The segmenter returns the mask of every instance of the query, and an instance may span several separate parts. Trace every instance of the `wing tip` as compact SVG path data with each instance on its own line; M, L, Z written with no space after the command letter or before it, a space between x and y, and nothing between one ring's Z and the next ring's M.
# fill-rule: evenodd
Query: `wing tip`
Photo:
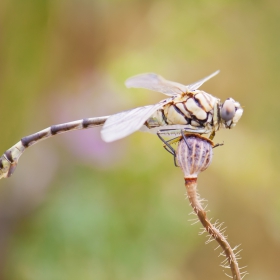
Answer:
M108 135L108 134L101 131L101 138L104 142L108 143L118 140L118 138L115 138L110 135Z
M214 75L214 76L220 73L220 70L219 69L215 71L212 75Z
M125 86L128 88L132 88L133 86L131 82L131 78L128 78L125 82Z
M125 81L125 85L127 88L140 87L142 82L145 81L145 78L150 77L148 78L152 77L153 79L157 79L161 78L161 76L155 73L151 72L147 73L144 73L136 75L133 76L129 78ZM141 80L142 79L144 80Z

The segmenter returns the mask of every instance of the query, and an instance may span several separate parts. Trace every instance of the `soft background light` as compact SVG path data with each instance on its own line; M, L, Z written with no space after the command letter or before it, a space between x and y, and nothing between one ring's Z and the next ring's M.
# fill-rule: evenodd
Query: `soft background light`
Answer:
M171 80L187 84L195 81L219 69L221 73L201 88L223 100L231 96L244 106L244 115L237 127L230 131L220 131L214 141L226 144L216 149L212 166L199 177L199 189L202 196L208 199L209 216L225 222L230 243L234 246L242 243L242 255L241 266L248 265L249 274L246 279L279 280L280 236L279 142L280 138L280 79L279 32L280 1L247 1L158 1L36 0L1 0L0 5L0 112L1 137L0 146L2 153L22 137L54 124L90 117L106 115L138 106L156 103L165 97L158 93L125 88L124 81L130 76L145 72L156 72ZM111 144L104 143L100 138L100 128L60 135L32 147L25 152L13 177L0 181L0 279L21 280L68 279L172 280L227 279L219 265L222 260L215 244L205 245L206 236L198 236L199 224L191 226L189 213L191 209L186 200L182 172L173 166L173 159L163 148L156 136L138 133Z

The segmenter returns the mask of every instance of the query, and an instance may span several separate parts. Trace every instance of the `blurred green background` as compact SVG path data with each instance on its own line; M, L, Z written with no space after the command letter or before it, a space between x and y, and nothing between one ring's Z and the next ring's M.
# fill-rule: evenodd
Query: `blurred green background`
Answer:
M242 243L240 266L248 265L248 280L279 280L280 236L280 155L279 151L280 131L280 77L280 2L275 0L243 1L200 1L80 0L1 0L0 5L0 83L1 153L17 142L22 137L54 124L90 117L106 115L139 106L156 103L165 96L144 90L126 89L123 83L127 77L144 72L156 72L171 80L187 84L195 81L219 69L221 73L201 88L223 100L231 96L244 106L244 116L233 131L220 131L215 140L226 144L214 150L214 158L211 167L199 177L199 191L208 201L209 217L225 222L230 243L234 246ZM180 169L174 167L172 158L163 148L156 136L138 132L115 143L107 144L100 139L100 128L73 132L55 137L32 147L23 155L13 178L0 180L0 279L23 280L75 279L168 280L228 279L219 265L222 260L214 243L205 246L206 236L199 236L200 225L191 225L190 218L191 207L185 197L183 174Z

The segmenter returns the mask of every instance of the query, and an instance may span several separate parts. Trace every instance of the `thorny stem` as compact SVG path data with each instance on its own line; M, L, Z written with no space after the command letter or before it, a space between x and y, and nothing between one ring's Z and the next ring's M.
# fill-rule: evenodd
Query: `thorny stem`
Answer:
M227 241L225 237L207 218L206 213L200 201L199 196L197 192L197 178L185 178L185 184L187 191L188 198L193 209L202 224L206 230L219 244L222 248L225 254L228 263L231 269L232 275L233 280L240 280L246 275L241 276L240 269L239 269L237 260L234 252L230 245Z

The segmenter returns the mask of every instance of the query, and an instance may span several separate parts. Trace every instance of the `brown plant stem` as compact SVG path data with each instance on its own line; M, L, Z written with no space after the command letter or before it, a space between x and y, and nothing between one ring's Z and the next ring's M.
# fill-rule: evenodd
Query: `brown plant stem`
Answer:
M205 212L200 200L199 196L197 192L197 178L185 178L185 185L187 192L188 198L193 209L202 224L206 230L219 244L223 250L225 254L226 258L231 270L233 279L236 280L241 280L242 278L236 257L234 252L230 245L227 241L226 238L208 219Z

